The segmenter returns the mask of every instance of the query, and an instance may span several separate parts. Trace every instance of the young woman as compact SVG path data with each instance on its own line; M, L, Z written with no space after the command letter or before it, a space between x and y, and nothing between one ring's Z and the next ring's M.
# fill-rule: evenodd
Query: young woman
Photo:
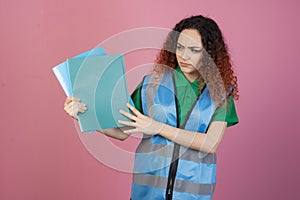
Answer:
M216 151L223 137L226 127L233 126L239 122L234 105L234 98L238 99L237 79L233 71L229 54L220 29L212 19L198 15L181 20L168 35L163 47L156 58L153 71L143 79L142 83L138 86L131 96L136 107L127 104L132 113L128 113L123 110L119 111L130 120L118 122L126 126L122 129L118 128L98 131L109 136L122 140L126 139L131 133L142 132L144 136L136 151L132 190L131 196L132 200L151 199L194 199L207 200L212 198L216 182ZM77 112L85 112L86 106L76 97L68 97L65 103L65 111L74 118L77 118Z

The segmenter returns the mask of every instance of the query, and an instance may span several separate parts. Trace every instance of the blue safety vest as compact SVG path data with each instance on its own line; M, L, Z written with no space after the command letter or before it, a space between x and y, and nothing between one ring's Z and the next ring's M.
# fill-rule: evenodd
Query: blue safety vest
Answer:
M191 149L177 144L165 138L158 135L150 136L144 135L144 136L136 151L131 200L160 200L164 199L185 200L210 200L214 191L216 180L216 153L207 153ZM200 96L194 104L183 126L179 126L176 95L173 72L168 71L161 75L155 74L146 76L143 81L141 91L141 99L143 114L168 125L188 130L202 133L206 133L210 122L216 108L215 104L210 97L207 87L204 88Z

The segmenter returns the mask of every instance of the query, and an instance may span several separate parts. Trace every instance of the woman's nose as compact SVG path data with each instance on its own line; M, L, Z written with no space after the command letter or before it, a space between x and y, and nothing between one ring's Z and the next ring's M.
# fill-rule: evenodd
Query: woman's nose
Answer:
M187 49L185 49L182 53L182 57L185 61L186 60L189 58L189 53Z

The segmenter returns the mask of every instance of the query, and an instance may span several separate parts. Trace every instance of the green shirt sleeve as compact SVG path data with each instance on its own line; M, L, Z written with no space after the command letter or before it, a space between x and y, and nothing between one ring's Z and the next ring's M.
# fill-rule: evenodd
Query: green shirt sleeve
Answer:
M227 103L225 103L220 107L216 110L212 118L212 121L223 121L227 122L227 127L233 126L234 125L238 123L239 121L236 111L234 102L233 95L230 95L228 98Z
M140 111L142 114L143 112L142 113L141 97L141 85L142 87L141 82L136 88L132 94L131 93L131 98L134 104L136 109Z

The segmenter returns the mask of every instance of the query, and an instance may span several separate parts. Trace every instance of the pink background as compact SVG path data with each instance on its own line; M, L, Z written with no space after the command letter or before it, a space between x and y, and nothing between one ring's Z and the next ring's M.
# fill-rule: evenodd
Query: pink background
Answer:
M240 93L240 100L236 102L237 111L241 123L227 130L224 139L218 150L218 165L217 186L214 199L246 200L283 199L299 199L299 133L299 88L299 71L300 56L299 0L248 1L232 0L151 1L130 0L124 1L112 0L108 1L90 0L83 1L63 0L0 0L0 45L1 51L0 58L1 67L0 80L1 96L0 100L1 110L0 165L0 200L7 200L46 200L51 199L64 200L129 199L131 184L130 174L117 171L102 164L87 151L81 142L73 122L64 112L63 107L65 96L53 74L51 68L66 59L94 47L114 34L134 28L147 27L155 27L172 28L181 18L199 14L209 16L216 20L223 32L229 47L238 77ZM140 62L141 56L135 60L129 61L126 67L130 69ZM123 144L135 147L136 141L130 140ZM145 56L145 60L152 62L154 57Z

